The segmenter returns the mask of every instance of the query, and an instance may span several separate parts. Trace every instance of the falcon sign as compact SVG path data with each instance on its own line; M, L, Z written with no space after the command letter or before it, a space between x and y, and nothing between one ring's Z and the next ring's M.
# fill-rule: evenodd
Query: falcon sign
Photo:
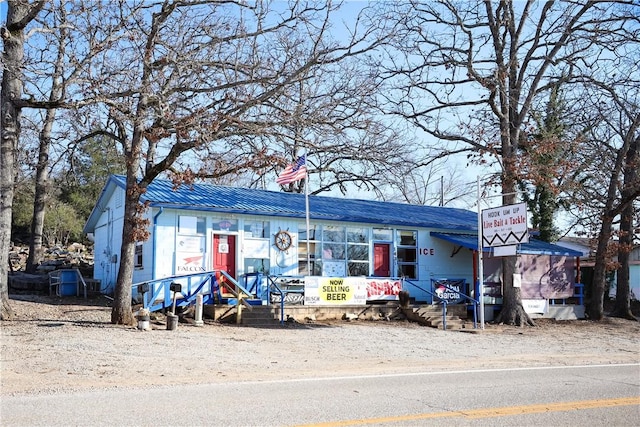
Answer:
M529 238L526 203L519 203L521 204L507 205L496 208L487 209L482 211L482 231L483 247L489 247L515 245L528 242Z

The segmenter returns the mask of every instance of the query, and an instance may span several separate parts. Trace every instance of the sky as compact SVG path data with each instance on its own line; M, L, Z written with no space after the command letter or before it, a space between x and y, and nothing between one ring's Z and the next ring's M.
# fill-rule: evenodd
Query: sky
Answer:
M455 169L460 176L460 180L470 184L470 189L473 190L473 194L463 200L448 206L477 210L477 199L475 193L477 176L485 176L488 171L482 168L468 165L464 157L458 161L454 158L447 159L446 165L442 173L446 175L448 168ZM341 9L341 13L336 18L337 24L334 30L334 37L339 38L341 23L348 25L355 20L359 11L368 4L366 0L347 0ZM481 201L481 209L486 209L490 207L500 205L500 199L492 196ZM0 26L6 24L7 4L6 0L0 0ZM359 198L372 198L376 196L354 190L348 193L346 197ZM430 184L434 193L439 192L439 178ZM338 190L323 195L343 197ZM425 134L424 139L431 139ZM314 183L310 181L310 186Z
M336 16L336 27L335 25L333 36L339 39L341 28L355 21L358 12L369 3L364 0L347 0L341 8L340 14ZM473 183L479 173L484 173L473 167L469 167L466 163L465 159L458 161L454 159L448 159L447 163L447 167L455 168L460 177L464 182ZM0 0L0 25L4 25L6 21L7 8L7 4L6 0ZM348 193L348 197L361 198L369 198L368 194L356 191ZM439 192L439 179L430 184L434 193ZM463 203L464 204L456 207L468 207L470 198ZM326 194L331 195L341 196L336 190L337 194ZM447 169L443 168L443 173L447 174ZM424 138L431 138L425 135ZM372 193L371 197L375 197Z

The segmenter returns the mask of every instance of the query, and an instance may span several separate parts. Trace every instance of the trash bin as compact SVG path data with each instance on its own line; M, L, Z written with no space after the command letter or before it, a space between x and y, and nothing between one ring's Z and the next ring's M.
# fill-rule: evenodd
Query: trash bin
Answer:
M78 292L78 271L71 269L67 269L65 270L60 270L60 275L59 292L60 296L77 296Z
M167 330L174 330L177 328L179 316L172 314L167 314L166 320L167 324Z

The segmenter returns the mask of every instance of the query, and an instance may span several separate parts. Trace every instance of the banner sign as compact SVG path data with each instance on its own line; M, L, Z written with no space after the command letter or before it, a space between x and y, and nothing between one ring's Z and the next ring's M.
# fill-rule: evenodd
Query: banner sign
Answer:
M305 276L304 305L365 305L367 296L366 279L362 277L345 277L347 278L335 277Z
M486 209L482 211L482 233L483 247L490 247L514 245L522 243L527 243L529 239L526 203L519 203L521 204L507 205L496 208Z
M402 283L400 280L386 279L366 279L367 293L367 300L371 301L372 300L378 301L385 300L398 300L398 295L402 288Z
M433 292L440 301L445 301L449 304L456 304L464 302L464 298L463 294L466 293L466 281L463 279L432 279Z

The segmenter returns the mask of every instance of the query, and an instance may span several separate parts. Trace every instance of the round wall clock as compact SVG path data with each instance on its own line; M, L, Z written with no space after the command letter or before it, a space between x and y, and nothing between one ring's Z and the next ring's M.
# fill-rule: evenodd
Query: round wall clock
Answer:
M292 244L292 238L291 234L287 231L282 230L275 233L275 245L279 250L284 251L288 250Z

